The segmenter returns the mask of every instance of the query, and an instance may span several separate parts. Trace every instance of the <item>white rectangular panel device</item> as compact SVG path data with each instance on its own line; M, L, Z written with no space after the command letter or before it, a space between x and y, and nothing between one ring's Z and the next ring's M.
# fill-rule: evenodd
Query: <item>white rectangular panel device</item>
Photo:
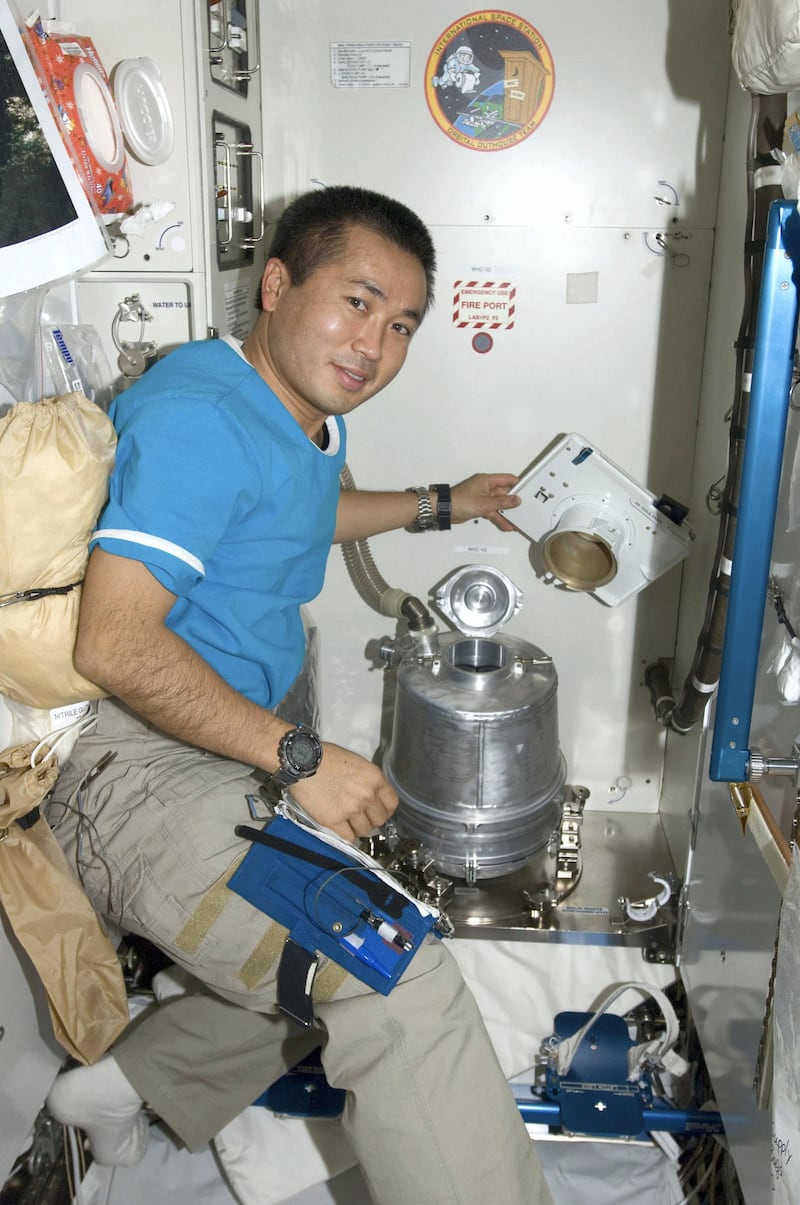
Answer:
M523 500L508 518L538 548L543 576L574 590L587 592L608 606L615 606L643 589L688 555L693 533L685 521L686 509L668 496L658 497L632 478L580 434L574 433L558 437L524 472L514 491Z
M0 109L2 113L3 133L0 155L0 298L17 295L78 273L107 256L110 246L68 153L57 123L49 108L19 32L15 16L7 0L0 0Z

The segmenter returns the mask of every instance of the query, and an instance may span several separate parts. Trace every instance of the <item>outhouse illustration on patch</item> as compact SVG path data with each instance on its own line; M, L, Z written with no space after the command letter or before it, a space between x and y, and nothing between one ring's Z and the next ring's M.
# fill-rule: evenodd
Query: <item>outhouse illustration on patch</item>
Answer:
M450 25L437 40L428 58L425 74L426 97L430 111L440 129L458 144L474 150L493 151L514 146L528 137L538 128L546 114L554 94L555 78L552 56L544 39L529 22L511 13L487 10L469 14Z

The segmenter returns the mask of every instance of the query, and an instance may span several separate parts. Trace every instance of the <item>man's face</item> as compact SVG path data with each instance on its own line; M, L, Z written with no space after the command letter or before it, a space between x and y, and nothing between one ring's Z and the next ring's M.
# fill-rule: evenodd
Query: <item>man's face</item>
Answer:
M300 424L307 429L328 416L346 414L380 391L393 379L405 361L411 337L421 321L427 295L424 269L417 259L364 226L351 226L340 256L318 267L301 286L292 284L285 266L278 260L268 261L261 292L267 317L258 346L264 362L256 366Z

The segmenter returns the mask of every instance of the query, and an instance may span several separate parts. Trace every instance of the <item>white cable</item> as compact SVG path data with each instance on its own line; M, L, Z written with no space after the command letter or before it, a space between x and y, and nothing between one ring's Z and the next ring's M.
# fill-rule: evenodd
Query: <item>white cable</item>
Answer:
M687 1069L686 1062L672 1050L679 1036L679 1024L673 1006L663 991L650 984L628 982L615 986L606 994L584 1025L574 1034L555 1045L555 1067L558 1074L563 1077L568 1073L580 1043L595 1023L624 992L631 989L653 999L659 1008L665 1021L665 1032L660 1037L631 1047L628 1051L628 1078L631 1082L638 1077L644 1063L648 1061L664 1067L674 1075L684 1074Z
M34 768L39 764L44 764L56 753L60 745L64 743L67 737L77 730L79 737L92 726L96 723L97 718L96 711L79 718L63 728L53 730L40 739L32 751L30 759L30 767ZM48 746L48 753L37 763L37 756L44 746Z

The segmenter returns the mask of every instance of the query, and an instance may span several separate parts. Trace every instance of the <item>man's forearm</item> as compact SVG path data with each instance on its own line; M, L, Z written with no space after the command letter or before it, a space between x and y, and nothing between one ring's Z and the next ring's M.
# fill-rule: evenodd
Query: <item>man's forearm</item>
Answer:
M416 495L405 491L389 492L354 490L343 490L340 496L334 540L336 544L366 538L380 533L405 527L413 523L417 516L417 504ZM435 494L432 500L435 508Z
M83 593L80 622L74 657L77 669L161 731L199 747L269 770L278 768L277 743L288 725L235 691L190 646L163 623L174 599L139 563L115 557L96 549L90 558Z
M199 655L167 628L157 643L98 674L94 680L159 730L195 746L271 771L278 769L277 747L280 738L289 725L231 688Z
M416 494L407 491L383 492L343 489L340 494L334 538L334 544L366 538L384 532L410 526L416 519L418 514ZM509 492L519 479L514 474L476 474L452 487L450 521L455 524L478 518L486 518L502 531L514 531L513 527L501 512L512 509L519 504L520 499ZM434 516L438 513L438 493L433 489L430 496Z
M200 748L235 759L268 771L278 769L277 747L280 738L289 725L231 688L214 670L179 637L165 627L156 641L143 648L127 647L125 654L104 665L99 661L86 667L93 669L93 680L162 732Z

